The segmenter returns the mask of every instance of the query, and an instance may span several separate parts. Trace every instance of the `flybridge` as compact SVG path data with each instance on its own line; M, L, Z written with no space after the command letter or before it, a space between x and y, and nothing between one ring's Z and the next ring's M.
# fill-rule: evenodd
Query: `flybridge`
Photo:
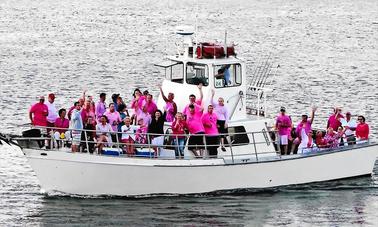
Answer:
M193 40L194 33L191 27L182 26L177 28L176 34L182 37L183 39L182 43L177 44L177 55L178 55L200 59L214 59L227 58L231 56L236 56L235 47L234 43L228 44L226 43L227 37L227 31L225 34L225 39L224 43L216 42L198 42L197 37Z

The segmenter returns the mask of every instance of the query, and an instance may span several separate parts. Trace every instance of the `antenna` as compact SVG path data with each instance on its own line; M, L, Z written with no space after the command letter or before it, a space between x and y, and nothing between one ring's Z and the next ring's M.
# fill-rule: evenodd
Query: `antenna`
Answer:
M225 30L224 46L224 49L225 57L228 58L227 47L227 30Z
M196 10L195 21L195 47L193 51L193 60L197 54L198 42L198 16L199 4L198 0L196 0L196 8L195 12Z

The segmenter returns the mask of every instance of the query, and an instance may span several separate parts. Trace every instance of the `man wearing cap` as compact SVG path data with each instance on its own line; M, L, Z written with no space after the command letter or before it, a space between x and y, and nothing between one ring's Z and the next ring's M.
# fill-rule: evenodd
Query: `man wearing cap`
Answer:
M351 118L351 113L349 112L347 112L345 116L345 118L341 118L341 122L342 126L346 129L345 132L345 134L347 138L348 145L356 144L355 143L356 140L355 135L355 131L357 127L357 122Z
M37 126L42 126L46 127L47 125L47 117L49 112L48 109L47 105L44 104L45 99L44 96L40 96L39 98L39 102L33 105L29 111L29 117L32 125Z
M48 108L47 125L49 127L54 127L56 119L58 118L57 111L57 110L54 103L55 97L56 96L52 93L51 92L48 96L48 102L45 104ZM48 131L50 131L49 128Z
M283 148L283 150L282 154L284 154L288 155L288 139L291 131L292 125L292 123L290 117L285 114L286 110L285 107L281 107L280 109L280 113L277 117L276 122L276 128L278 131L279 138L280 144Z

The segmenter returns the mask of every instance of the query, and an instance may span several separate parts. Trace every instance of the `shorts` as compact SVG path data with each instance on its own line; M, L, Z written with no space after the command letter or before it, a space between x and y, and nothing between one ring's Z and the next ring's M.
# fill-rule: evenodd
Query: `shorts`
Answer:
M189 145L188 148L190 150L200 149L204 149L204 145L203 141L204 135L203 137L204 132L198 132L200 133L196 133L190 136L188 144Z
M80 145L81 139L81 133L76 133L76 132L74 133L73 131L72 136L72 145Z
M227 127L226 129L225 126L225 121L223 120L217 120L217 126L220 126L216 128L218 128L219 135L220 134L224 134L228 133ZM220 136L224 138L225 136L226 135L222 135Z
M288 135L281 135L279 136L280 140L280 144L283 145L288 145Z

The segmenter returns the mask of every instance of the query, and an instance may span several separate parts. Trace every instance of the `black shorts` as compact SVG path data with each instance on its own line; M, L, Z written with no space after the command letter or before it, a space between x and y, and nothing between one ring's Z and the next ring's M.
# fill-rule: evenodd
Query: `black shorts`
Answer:
M204 136L204 132L198 132L200 133L196 133L190 136L188 144L189 145L188 149L191 150L200 149L204 149L204 145L203 140Z
M225 120L217 120L217 124L218 132L221 134L229 133L228 132L227 128L225 128ZM220 136L224 138L226 136L222 135Z

